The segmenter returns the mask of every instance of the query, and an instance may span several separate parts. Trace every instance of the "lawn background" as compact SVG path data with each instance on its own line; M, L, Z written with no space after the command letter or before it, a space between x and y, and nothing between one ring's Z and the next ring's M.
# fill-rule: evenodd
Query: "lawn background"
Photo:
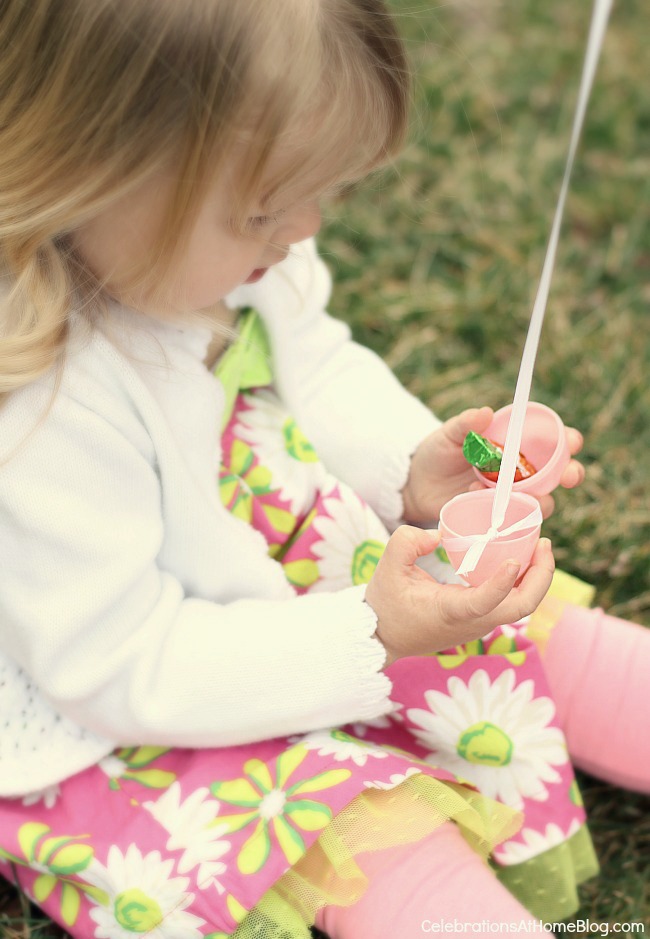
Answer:
M356 338L377 351L405 384L444 419L469 406L488 404L496 408L510 402L564 164L590 14L590 4L563 0L466 0L435 6L422 0L392 0L411 58L415 81L413 134L397 165L363 184L340 205L331 207L318 243L337 281L331 311L350 321ZM648 14L641 0L625 0L613 10L573 178L532 393L584 432L587 480L578 491L558 493L556 514L545 525L559 566L597 586L597 605L650 626L650 421L648 310L650 298L650 103L647 66ZM580 776L603 874L582 888L579 917L605 923L641 921L650 926L650 801ZM26 910L14 894L0 887L0 936L4 938L58 939L65 934Z

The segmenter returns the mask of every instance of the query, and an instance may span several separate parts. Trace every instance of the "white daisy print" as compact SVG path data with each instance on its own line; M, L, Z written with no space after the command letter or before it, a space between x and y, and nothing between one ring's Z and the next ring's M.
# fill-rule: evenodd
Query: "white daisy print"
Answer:
M391 719L398 721L403 721L403 717L399 712L404 706L399 702L392 702L392 709L388 714L380 716L376 718L367 720L363 722L352 722L350 725L353 736L365 737L369 728L385 729L391 727Z
M163 860L157 850L143 856L135 845L131 844L124 855L115 844L109 849L106 866L95 860L78 876L103 891L108 897L107 905L94 905L89 914L97 925L94 935L98 939L133 939L134 934L145 934L150 939L200 939L206 921L185 910L194 901L194 894L185 892L190 879L183 877L171 877L174 860Z
M317 490L321 487L326 476L326 472L313 449L295 423L282 408L274 394L266 390L257 390L254 395L244 395L245 402L251 409L241 413L234 429L234 434L253 447L261 465L270 471L274 488L279 485L279 493L282 499L291 505L290 511L295 515L299 515L313 503Z
M128 770L128 764L113 753L100 760L98 764L99 768L105 773L107 777L118 779L122 777Z
M143 806L162 826L171 835L166 845L169 850L184 850L176 868L181 875L197 867L196 879L199 889L204 890L214 885L220 894L226 890L218 879L227 871L227 865L220 859L231 849L231 842L221 838L229 826L213 825L222 804L209 797L209 790L205 788L196 789L186 800L181 800L181 791L179 782L174 782L156 802L144 802Z
M515 688L516 671L508 669L492 682L485 670L480 669L473 674L467 684L455 675L448 679L448 695L431 689L424 694L428 709L407 709L407 718L419 728L411 730L423 746L432 750L425 758L427 762L440 766L476 785L483 794L515 808L523 807L523 797L543 802L549 797L545 783L559 782L560 777L553 767L567 764L568 758L564 736L558 728L548 726L555 714L554 703L547 697L534 697L534 682L528 678Z
M46 810L54 807L61 793L60 787L57 783L41 790L29 793L23 797L22 804L27 807L32 806L42 801Z
M512 840L505 842L494 849L495 860L504 865L511 865L521 863L547 851L565 842L580 829L580 822L574 818L565 834L561 827L554 823L547 824L543 832L529 828L524 828L519 834L524 842Z
M365 766L369 758L384 759L388 754L384 749L369 743L357 741L348 734L336 728L331 728L312 732L304 736L289 738L290 742L303 744L308 750L317 751L319 756L333 756L336 761L343 761L350 760L358 766Z
M324 497L323 504L330 518L323 516L315 518L313 525L322 539L314 543L311 550L318 559L320 580L311 587L312 592L333 591L368 582L371 577L384 550L389 534L376 514L347 486L338 483L340 497Z
M389 781L365 781L363 785L367 788L375 788L385 790L393 789L402 783L411 776L421 774L422 771L414 767L409 767L405 774L393 774L389 777Z

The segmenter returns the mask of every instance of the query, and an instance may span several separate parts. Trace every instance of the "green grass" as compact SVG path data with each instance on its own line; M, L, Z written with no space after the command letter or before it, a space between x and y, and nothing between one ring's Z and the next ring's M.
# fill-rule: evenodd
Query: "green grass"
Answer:
M333 207L319 244L338 281L331 309L351 322L356 338L381 353L404 383L444 418L477 403L500 407L511 399L563 168L589 18L589 5L558 0L473 0L436 7L424 0L392 0L411 52L416 84L413 136L397 166L361 186L343 206ZM650 301L650 99L647 93L647 51L642 37L647 20L642 0L629 0L614 7L571 188L532 394L584 432L587 482L577 491L558 493L556 514L545 526L560 566L597 586L597 603L617 615L650 625L650 501L647 494L650 457L650 350L648 320ZM639 920L650 926L650 803L645 799L580 776L603 875L582 888L580 917L605 923ZM65 934L22 907L14 893L0 891L0 936L7 939L59 939Z
M590 15L589 5L561 1L453 2L436 8L422 0L393 0L410 47L416 85L414 132L399 164L353 193L319 238L339 284L331 310L351 321L355 336L384 356L403 382L443 419L473 405L510 403L563 171ZM545 525L559 566L597 586L596 603L614 614L650 625L650 387L646 377L650 370L650 117L641 3L629 1L614 8L573 177L532 392L585 434L586 481L579 490L558 493L556 513ZM581 775L591 827L603 874L582 888L579 917L607 923L638 920L650 926L650 801Z
M411 51L416 83L414 134L399 163L352 194L321 233L320 244L338 282L331 310L351 321L356 338L382 354L403 382L444 418L472 405L510 403L564 165L589 17L586 6L555 0L501 4L453 2L436 10L422 0L393 0ZM561 567L598 585L598 601L614 614L650 624L650 500L648 496L648 462L650 458L650 353L648 311L650 300L650 103L645 86L645 54L640 35L641 4L630 2L614 10L574 174L531 396L555 408L585 435L584 461L589 475L579 491L558 493L558 510L546 527Z

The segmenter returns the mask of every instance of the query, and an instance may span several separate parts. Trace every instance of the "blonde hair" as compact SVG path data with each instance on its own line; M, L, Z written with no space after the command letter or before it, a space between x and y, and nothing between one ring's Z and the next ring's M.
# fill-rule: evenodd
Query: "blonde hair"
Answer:
M217 176L234 145L246 141L237 184L239 202L235 224L241 225L253 200L261 198L260 186L271 156L281 147L290 155L274 179L265 179L264 195L273 200L322 191L362 177L398 152L407 126L409 80L404 51L383 0L121 0L4 0L0 7L0 271L7 289L0 301L0 399L63 363L71 309L82 310L89 320L103 309L102 288L74 251L68 237L73 230L162 168L176 167L177 182L152 256L139 259L132 276L159 283L172 273L207 186Z

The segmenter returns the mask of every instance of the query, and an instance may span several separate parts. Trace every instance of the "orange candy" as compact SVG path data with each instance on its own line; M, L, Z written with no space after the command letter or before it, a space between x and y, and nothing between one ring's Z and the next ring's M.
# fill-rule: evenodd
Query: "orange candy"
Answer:
M520 451L518 461L515 473L514 482L518 482L524 479L528 478L536 473L536 469ZM498 478L498 471L491 472L480 470L486 479L496 482ZM499 444L487 438L492 445L503 455L503 447Z

